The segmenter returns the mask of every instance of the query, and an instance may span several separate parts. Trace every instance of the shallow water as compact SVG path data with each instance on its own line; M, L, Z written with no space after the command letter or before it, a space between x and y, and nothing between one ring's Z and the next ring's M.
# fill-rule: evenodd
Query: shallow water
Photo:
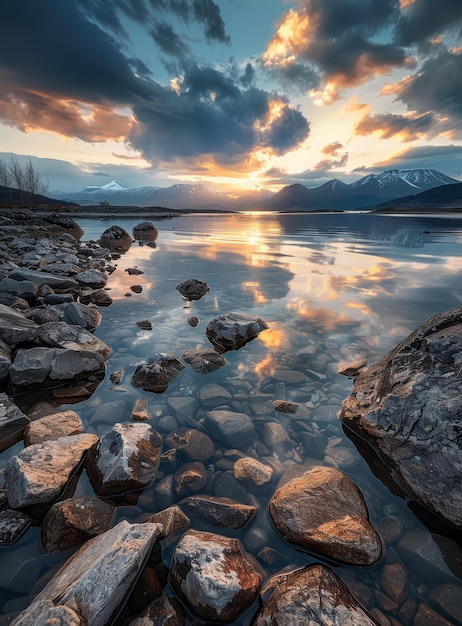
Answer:
M222 385L233 395L233 407L251 415L259 429L264 422L280 420L294 442L294 453L279 455L281 461L305 461L303 426L267 407L278 397L307 404L311 411L310 431L321 444L316 457L320 464L335 464L358 484L366 499L372 523L378 528L389 515L397 517L403 531L414 529L429 537L429 531L403 499L393 494L369 468L335 416L351 388L351 381L337 374L339 365L363 357L374 362L429 316L462 304L462 219L457 216L377 216L366 214L250 214L242 215L196 215L153 221L160 232L155 248L135 244L114 264L118 264L107 285L114 304L102 310L103 320L96 334L112 347L105 378L88 401L62 406L79 412L87 431L101 435L117 422L128 421L133 402L140 397L148 398L152 425L165 437L166 416L175 417L177 426L184 425L168 403L172 396L198 397L202 386L212 382ZM204 328L213 316L234 311L260 315L270 328L240 350L225 353L226 366L203 377L187 366L164 394L152 394L133 387L129 382L136 365L150 354L164 351L179 356L185 349L210 347ZM70 555L45 556L40 552L37 528L31 528L15 546L0 551L0 610L4 618L28 604L28 594L37 582ZM291 564L299 566L324 560L321 555L304 553L282 542L266 514L266 505L276 486L248 488L240 484L235 496L255 498L261 506L254 522L241 531L231 531L255 557L265 545L278 550L278 561L264 568L270 575ZM356 581L377 589L385 560L403 562L409 575L410 595L426 603L429 591L446 580L458 585L461 581L444 564L425 566L401 552L396 540L386 547L386 556L374 568L351 568L330 564L346 582ZM160 509L152 487L146 489L135 504L118 506L114 523L124 518L132 522ZM118 218L101 220L77 219L85 231L84 240L97 239L108 226L117 223L129 232L139 220ZM174 287L188 277L205 281L212 291L200 300L186 303ZM84 472L77 485L75 495L93 494ZM125 375L121 385L112 385L108 374L123 367ZM0 469L23 445L18 444L0 455ZM234 624L249 624L255 611L254 605ZM149 318L154 324L152 331L141 330L135 322ZM210 466L208 493L215 494L213 474L222 469ZM195 329L186 322L192 313L202 320ZM131 276L124 270L137 266L144 274ZM167 565L173 548L164 548L163 559ZM142 285L142 294L132 293L130 286ZM172 470L162 465L159 478ZM200 402L194 419L201 420Z

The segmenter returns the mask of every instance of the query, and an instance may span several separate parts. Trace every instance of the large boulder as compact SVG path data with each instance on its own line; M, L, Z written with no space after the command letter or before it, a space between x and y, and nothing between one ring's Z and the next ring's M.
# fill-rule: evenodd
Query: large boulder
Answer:
M315 564L307 567L272 577L262 591L263 607L252 622L253 626L266 626L270 625L279 626L311 625L352 626L377 626L376 622L357 601L340 578L329 569L319 564Z
M35 322L26 318L21 312L0 303L0 339L8 346L14 346L19 343L24 342L31 341L38 326Z
M132 239L126 230L119 226L113 225L104 231L101 236L99 241L101 246L107 248L112 251L126 252L131 247Z
M249 604L255 600L260 590L261 577L253 568L242 549L239 540L210 533L191 531L185 534L174 552L171 571L171 582L175 591L193 612L203 619L224 623L232 622Z
M343 423L371 443L386 463L387 480L391 481L408 497L418 502L457 526L462 526L462 434L460 418L462 411L462 396L460 392L462 385L462 306L431 317L424 322L395 348L374 364L361 370L355 381L351 396L345 400L339 416Z
M194 278L191 279L188 279L181 282L176 286L176 290L187 300L191 301L198 300L211 291L210 290L209 286L204 282Z
M355 483L339 470L328 467L316 466L309 469L301 478L295 478L277 490L269 504L270 514L278 530L286 540L301 547L316 551L338 561L358 566L369 566L378 561L382 552L381 540L369 522L367 508L361 493Z
M12 622L12 626L30 626L34 624L64 624L70 626L87 624L93 626L105 626L113 621L131 590L157 538L160 528L158 524L130 524L126 521L122 521L115 527L85 543L74 555L69 558L51 580L22 613Z
M17 268L9 273L9 278L20 280L27 280L33 282L39 287L45 284L55 290L78 289L79 283L75 280L71 278L55 275L51 273L23 268Z
M89 331L79 325L70 325L64 322L50 322L39 326L36 332L35 339L40 345L45 346L92 352L99 355L104 358L110 354L111 348L105 344L102 340L96 337Z
M133 238L141 243L148 242L155 242L158 236L158 231L152 222L147 221L143 221L134 226L132 230Z
M206 329L206 334L208 338L213 345L217 352L222 353L228 350L236 350L240 348L250 341L257 337L260 332L268 328L267 324L261 317L243 313L228 313L230 314L221 315L210 321Z

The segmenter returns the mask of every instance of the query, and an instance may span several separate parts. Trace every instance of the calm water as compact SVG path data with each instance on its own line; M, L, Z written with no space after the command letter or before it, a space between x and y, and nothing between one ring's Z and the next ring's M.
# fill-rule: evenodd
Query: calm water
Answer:
M165 437L166 416L176 417L168 401L173 396L199 397L200 387L211 382L221 384L231 392L236 410L242 409L253 417L258 428L266 420L280 420L294 443L294 450L279 457L282 462L301 462L307 456L302 425L292 423L284 416L264 407L278 397L308 404L313 414L308 430L322 443L317 453L318 462L336 465L355 480L365 495L373 524L378 528L387 516L394 515L404 532L413 528L428 537L430 533L402 499L392 494L369 468L343 430L335 415L351 389L351 382L337 374L338 365L365 356L371 363L395 345L428 316L462 304L462 220L457 217L393 217L362 214L256 215L190 216L154 221L159 232L156 248L135 244L117 262L108 284L114 303L102 311L103 320L96 334L113 348L107 362L107 376L88 401L62 407L79 411L87 431L102 434L117 422L128 421L133 402L140 397L148 398L152 425ZM215 373L200 377L187 367L164 394L154 395L132 387L129 380L137 364L151 353L166 352L179 356L183 350L210 346L204 329L213 316L234 311L261 315L270 328L239 351L225 353L227 364ZM70 554L47 556L40 553L37 528L31 528L15 546L0 551L0 623L7 623L7 615L26 606L28 592L40 589L40 581ZM261 548L269 545L280 553L276 563L264 566L269 575L290 564L300 566L321 560L318 555L306 554L282 543L267 516L265 507L274 490L275 486L248 489L248 497L241 484L234 495L255 500L262 506L251 526L231 534L240 538L248 550L257 556ZM429 563L427 569L404 553L396 542L387 546L387 559L403 562L409 574L410 594L425 601L430 591L444 580L461 584L455 575ZM134 521L160 509L152 487L145 490L135 505L118 506L114 523L122 519ZM117 223L129 232L141 220L116 218L108 220L79 219L86 240L98 238L108 226ZM384 559L372 569L333 567L349 585L353 580L377 588ZM212 290L201 300L187 304L174 288L188 277L205 281ZM77 485L75 495L93 494L84 472ZM208 493L224 495L213 490L218 473L227 468L211 466ZM110 382L108 373L123 368L125 379L117 387ZM23 447L19 444L0 455L0 468ZM153 331L141 331L135 322L148 318L154 323ZM256 606L250 608L235 624L249 624ZM186 321L193 313L202 320L194 329ZM130 276L124 269L136 266L145 274ZM163 560L168 564L173 546L164 549ZM131 293L130 286L143 285L142 294ZM173 470L161 465L159 479ZM199 405L195 419L200 421L203 410Z

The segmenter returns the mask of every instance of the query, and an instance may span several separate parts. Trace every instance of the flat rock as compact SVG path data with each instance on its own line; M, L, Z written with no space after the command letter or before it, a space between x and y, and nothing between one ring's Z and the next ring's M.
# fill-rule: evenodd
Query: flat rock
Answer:
M308 418L310 414L309 409L305 405L300 403L283 400L276 400L272 403L275 410L288 416L295 420L303 420Z
M51 502L58 498L72 475L80 464L87 450L98 441L98 436L91 434L80 434L63 438L41 444L32 445L24 449L17 455L10 458L7 463L6 470L6 481L8 500L11 508L19 508Z
M267 324L261 317L243 313L232 313L224 315L220 315L209 322L206 329L206 334L208 338L218 352L222 353L228 350L237 350L258 336L260 332L268 328Z
M252 421L250 417L243 413L226 410L220 410L216 410L207 412L205 422L208 429L214 438L231 448L237 448L246 447L252 439L255 433L255 429Z
M8 277L0 280L0 292L5 292L23 299L29 302L34 302L37 296L38 288L32 281L24 280L17 280Z
M41 325L37 330L35 336L37 342L44 346L91 352L99 355L104 358L110 354L111 350L102 340L94 336L92 333L78 325L70 325L64 322L52 322Z
M109 431L102 436L98 444L90 453L87 460L87 473L96 492L100 495L105 497L144 488L154 481L159 466L162 443L160 436L149 424L139 423L131 423L127 424L117 424Z
M223 356L219 354L214 350L200 349L202 350L189 350L185 351L181 354L181 358L188 364L190 365L195 372L203 375L218 370L226 364L226 361Z
M29 418L12 402L6 394L0 392L0 452L7 449L15 443L21 440L25 429L30 422Z
M156 393L163 393L168 387L170 382L184 369L184 365L174 356L166 353L159 353L151 356L147 359L145 363L138 365L131 379L132 384L136 387L140 387L144 390Z
M138 576L155 542L160 529L156 524L133 524L123 521L112 529L86 542L60 569L46 586L13 622L14 626L30 626L34 624L53 624L105 626L116 616Z
M45 553L49 554L81 545L86 541L108 530L110 525L115 506L96 497L80 497L78 498L70 498L53 504L43 519L41 526L41 540Z
M197 398L187 395L189 396L170 396L167 401L169 407L177 419L179 423L183 423L190 417L194 418L196 414L198 406Z
M179 543L173 555L171 573L171 584L178 595L196 615L203 619L226 623L234 620L258 595L261 584L261 577L251 566L238 540L211 533L188 531Z
M186 498L181 501L180 505L186 512L189 516L197 518L219 527L227 527L237 529L243 526L252 518L256 511L256 507L238 502L229 498L197 494Z
M461 357L462 351L462 306L429 318L397 346L376 363L361 371L355 380L351 396L345 401L339 415L344 424L369 441L379 452L386 465L387 476L407 497L420 503L456 526L462 526L462 438L460 424L462 401L460 390L462 383Z
M339 626L377 626L377 623L356 600L341 579L329 569L321 565L316 564L284 574L277 575L269 581L262 591L263 607L252 622L253 626L267 626L271 624L282 626L309 625L313 624Z
M367 359L359 359L357 360L343 365L339 367L338 372L341 375L351 378L358 376L361 370L363 370L367 365Z
M276 491L269 504L269 512L278 530L286 540L301 547L316 551L336 560L353 565L371 565L378 561L382 553L381 539L369 522L367 508L360 490L345 474L333 468L316 466L305 472L302 477L294 479Z
M44 441L54 440L64 436L69 436L81 433L83 430L83 424L78 414L72 410L67 410L54 413L50 415L44 416L29 423L24 432L24 442L26 446L46 442Z
M214 383L208 383L200 387L199 394L199 398L203 406L213 408L222 405L229 404L232 399L231 393L221 385Z
M32 341L36 330L39 326L33 321L26 318L24 314L5 305L0 304L0 339L8 346L14 346L18 343Z
M60 276L47 272L22 268L18 268L9 273L9 278L20 280L29 280L38 286L47 285L55 290L78 289L79 283L72 278Z

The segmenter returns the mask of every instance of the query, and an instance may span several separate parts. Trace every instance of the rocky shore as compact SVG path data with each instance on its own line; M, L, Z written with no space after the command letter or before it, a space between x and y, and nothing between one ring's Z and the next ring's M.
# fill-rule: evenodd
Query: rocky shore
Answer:
M142 222L130 234L117 227L108 230L99 241L82 241L83 232L71 218L60 214L40 217L26 211L0 210L0 454L23 442L23 447L0 464L0 546L14 546L31 527L39 528L40 546L46 555L67 555L59 570L31 593L26 606L5 602L0 622L23 626L48 624L142 626L235 622L240 619L255 626L309 624L405 626L462 625L460 547L445 537L448 563L439 552L440 538L409 528L393 510L372 521L366 497L348 474L354 463L337 440L326 446L312 422L316 404L285 399L283 377L272 388L256 394L241 381L234 395L217 383L204 383L197 397L169 397L170 413L156 423L141 397L126 418L99 435L85 432L78 410L59 410L66 400L90 397L104 376L111 347L93 334L112 300L105 288L115 261L135 238L154 242L158 232L150 222ZM462 308L425 324L375 367L359 361L341 370L357 382L340 415L343 421L374 442L393 463L393 474L400 489L456 528L461 527L459 402ZM203 375L223 367L225 352L238 349L269 328L262 318L235 312L215 317L206 327L211 350L188 350L179 355L157 353L138 366L130 382L144 391L161 394L186 366ZM154 512L131 522L120 518L123 505L144 499L154 502ZM210 289L203 282L188 278L176 288L189 301L203 297ZM279 545L305 553L312 561L304 567L290 564ZM85 472L94 495L75 496L76 481ZM287 368L286 385L298 382ZM19 588L21 563L12 579ZM116 386L124 373L110 372ZM402 434L401 455L393 446Z

